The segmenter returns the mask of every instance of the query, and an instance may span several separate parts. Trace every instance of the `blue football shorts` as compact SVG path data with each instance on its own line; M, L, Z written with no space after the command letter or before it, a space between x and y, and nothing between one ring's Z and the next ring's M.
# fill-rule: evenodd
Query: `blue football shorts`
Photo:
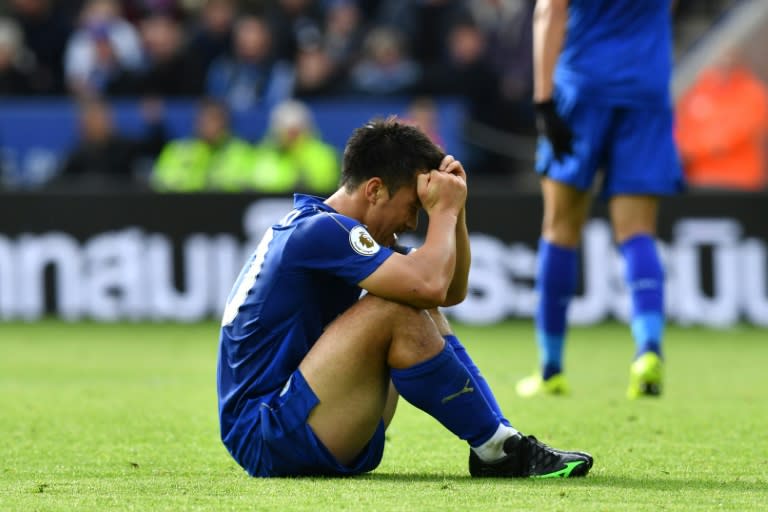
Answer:
M330 476L346 476L370 472L378 466L383 456L385 436L385 427L382 420L372 438L354 462L347 466L338 462L319 440L307 422L310 412L320 401L297 368L281 392L266 401L255 401L253 414L247 414L252 425L244 442L251 444L243 452L244 457L235 457L251 476L264 477L325 475Z
M556 159L549 141L544 137L540 137L537 152L536 169L539 174L584 191L591 189L597 173L603 171L600 195L603 199L618 195L671 195L680 192L684 187L683 175L673 136L673 114L670 106L648 107L622 107L594 104L579 100L571 102L558 98L556 104L558 112L570 127L573 133L573 152Z

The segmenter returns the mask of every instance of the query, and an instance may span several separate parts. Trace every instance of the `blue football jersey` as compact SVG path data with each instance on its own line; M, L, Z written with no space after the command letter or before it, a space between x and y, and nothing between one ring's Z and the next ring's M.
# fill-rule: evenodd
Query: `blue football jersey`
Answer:
M219 408L222 437L226 440L237 421L244 404L250 399L265 397L279 391L319 337L326 325L356 302L362 292L357 284L375 271L392 253L391 249L379 246L359 222L336 212L320 198L295 194L294 209L267 232L242 270L229 297L222 320L217 373Z
M568 100L580 99L597 104L638 106L670 103L669 83L671 78L672 50L670 0L569 0L567 33L555 71L554 80L556 93Z

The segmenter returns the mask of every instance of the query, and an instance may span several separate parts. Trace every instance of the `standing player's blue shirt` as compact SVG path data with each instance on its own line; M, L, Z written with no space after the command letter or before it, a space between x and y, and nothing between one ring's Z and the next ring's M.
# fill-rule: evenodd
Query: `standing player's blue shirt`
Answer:
M270 396L277 395L329 323L357 301L361 292L357 284L376 270L392 253L391 249L379 246L360 222L338 213L319 198L296 194L294 200L294 209L268 231L242 270L229 297L222 321L217 375L221 433L223 442L233 454L241 449L251 429L258 428L247 404L256 399L268 402Z
M671 78L672 52L670 6L669 0L569 0L567 30L562 50L554 74L555 89L566 101L576 99L606 105L645 106L670 103L669 84Z

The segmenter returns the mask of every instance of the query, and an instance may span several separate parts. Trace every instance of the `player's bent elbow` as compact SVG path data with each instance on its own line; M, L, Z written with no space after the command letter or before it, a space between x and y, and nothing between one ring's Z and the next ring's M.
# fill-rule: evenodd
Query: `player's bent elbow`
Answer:
M446 298L444 302L441 306L446 307L454 306L459 304L464 301L469 291L465 288L460 291L447 294Z
M419 288L417 295L418 308L429 309L438 307L444 305L448 296L448 288L440 283L433 283L425 282Z

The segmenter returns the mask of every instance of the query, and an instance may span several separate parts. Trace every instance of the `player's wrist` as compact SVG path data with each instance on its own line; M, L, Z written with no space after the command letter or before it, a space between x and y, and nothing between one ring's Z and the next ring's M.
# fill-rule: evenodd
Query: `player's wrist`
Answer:
M462 206L457 207L452 205L437 205L427 212L428 217L432 220L439 218L443 218L449 219L455 222L458 220Z

